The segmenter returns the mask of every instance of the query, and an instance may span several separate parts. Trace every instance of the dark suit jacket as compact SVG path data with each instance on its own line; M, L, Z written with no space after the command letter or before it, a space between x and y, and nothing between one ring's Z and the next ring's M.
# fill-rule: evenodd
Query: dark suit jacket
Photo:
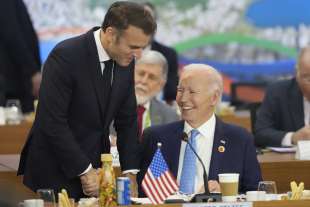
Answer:
M30 133L26 144L22 152L18 174L24 174L24 184L34 190L41 188L52 188L58 191L62 188L66 188L70 196L77 198L83 196L79 176L91 162L94 168L100 167L100 153L109 153L110 145L108 136L110 123L114 118L118 137L117 143L122 170L139 169L139 155L137 134L136 101L134 91L134 61L127 67L122 67L116 64L114 70L114 78L110 98L106 97L107 89L104 84L98 55L93 33L94 29L85 34L59 43L51 52L44 66L38 109L35 121Z
M257 190L258 182L262 179L261 176L260 167L258 163L252 135L248 133L245 129L232 125L224 123L217 118L214 139L212 154L208 179L211 180L218 180L218 174L223 173L240 173L239 182L239 191L243 192L251 190ZM142 192L141 183L145 173L152 160L154 154L157 148L157 143L161 141L162 145L161 150L171 172L177 178L179 160L179 156L184 125L184 121L178 121L170 124L152 127L144 131L142 149L142 155L143 159L141 162L140 172L138 175L139 193L141 197L145 194ZM218 147L222 145L225 147L225 152L222 153L218 151ZM222 143L224 140L225 144Z
M303 97L295 78L294 79L281 81L271 85L267 89L265 97L261 106L257 113L257 117L255 125L255 141L256 145L264 147L267 146L281 146L282 139L287 132L294 132L303 127L304 125L304 118Z
M5 82L5 90L6 98L11 98L20 99L23 113L33 111L33 105L32 86L31 79L32 75L39 71L41 63L40 61L38 40L29 15L25 6L22 0L11 0L2 2L0 8L0 23L1 27L0 34L0 74L3 74Z
M176 98L176 90L178 82L178 57L176 51L172 48L166 46L154 40L153 40L151 45L151 49L159 52L163 54L163 56L167 59L168 65L168 72L167 81L165 85L164 90L163 99L167 101L175 100Z

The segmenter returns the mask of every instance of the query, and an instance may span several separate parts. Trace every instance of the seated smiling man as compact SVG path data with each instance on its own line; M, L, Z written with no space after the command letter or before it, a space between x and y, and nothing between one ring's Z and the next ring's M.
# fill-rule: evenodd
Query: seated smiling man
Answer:
M142 150L140 171L138 175L139 195L143 197L145 195L142 191L141 184L143 178L157 148L157 143L161 141L162 145L161 150L171 172L176 177L179 184L181 192L190 194L203 192L204 188L203 179L203 168L196 158L190 162L188 158L193 153L186 142L182 141L182 137L184 132L188 135L189 140L201 158L206 168L208 175L208 187L211 192L220 192L220 187L218 181L218 174L223 173L239 173L239 192L245 192L251 190L257 190L258 183L261 179L261 173L257 158L252 135L242 128L222 122L214 113L215 108L221 98L223 87L223 81L220 73L210 66L202 64L192 64L185 67L179 82L176 99L181 112L181 116L183 120L163 125L151 127L145 130L143 136Z

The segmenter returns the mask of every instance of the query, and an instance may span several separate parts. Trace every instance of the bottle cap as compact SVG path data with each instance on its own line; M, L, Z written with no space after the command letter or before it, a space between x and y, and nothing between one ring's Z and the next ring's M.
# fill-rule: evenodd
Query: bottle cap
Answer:
M112 162L113 156L112 158L112 154L101 154L101 161L104 162Z

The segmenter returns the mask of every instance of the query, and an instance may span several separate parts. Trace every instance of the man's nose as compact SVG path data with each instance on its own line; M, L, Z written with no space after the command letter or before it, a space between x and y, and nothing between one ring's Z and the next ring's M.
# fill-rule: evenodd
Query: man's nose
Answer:
M148 75L146 74L142 76L141 77L141 82L145 84L146 82L147 84L148 79Z

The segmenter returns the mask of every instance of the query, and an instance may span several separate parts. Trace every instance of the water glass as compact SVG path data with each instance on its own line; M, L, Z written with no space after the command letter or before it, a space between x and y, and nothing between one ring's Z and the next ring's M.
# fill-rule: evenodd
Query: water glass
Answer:
M44 199L45 206L54 207L56 207L56 203L54 191L53 189L39 189L37 190L37 194L43 201Z
M276 183L273 181L260 181L258 187L258 191L265 191L266 193L266 200L277 200L277 192Z
M20 101L17 99L8 99L6 103L6 120L8 124L20 124L22 119L22 114Z

